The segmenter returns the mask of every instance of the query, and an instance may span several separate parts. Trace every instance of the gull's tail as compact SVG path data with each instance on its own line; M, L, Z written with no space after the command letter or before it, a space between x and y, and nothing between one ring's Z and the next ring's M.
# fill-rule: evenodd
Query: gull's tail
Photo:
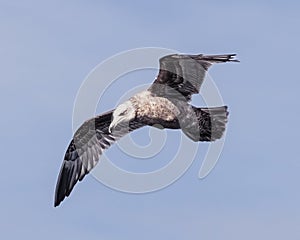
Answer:
M195 113L198 120L197 130L194 126L187 126L182 130L188 137L194 141L214 141L221 138L225 132L227 120L228 120L228 115L227 106L220 106L222 107L199 108L193 107Z

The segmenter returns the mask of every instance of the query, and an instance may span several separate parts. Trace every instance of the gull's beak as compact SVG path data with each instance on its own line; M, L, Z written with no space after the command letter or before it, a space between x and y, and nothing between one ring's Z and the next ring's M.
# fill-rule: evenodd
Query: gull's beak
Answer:
M112 126L111 123L108 129L108 132L111 133L112 133Z
M117 125L122 121L122 118L118 117L120 118L113 119L113 120L110 125L108 129L109 133L113 133L112 132Z

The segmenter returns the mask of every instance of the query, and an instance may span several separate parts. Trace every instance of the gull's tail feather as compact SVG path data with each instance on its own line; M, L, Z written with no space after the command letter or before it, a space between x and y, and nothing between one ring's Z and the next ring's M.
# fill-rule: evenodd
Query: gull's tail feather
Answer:
M193 107L195 113L198 120L198 125L197 123L196 129L194 124L190 126L186 126L183 131L188 137L194 141L214 141L221 138L225 132L228 115L227 106L220 106L222 107L199 108Z

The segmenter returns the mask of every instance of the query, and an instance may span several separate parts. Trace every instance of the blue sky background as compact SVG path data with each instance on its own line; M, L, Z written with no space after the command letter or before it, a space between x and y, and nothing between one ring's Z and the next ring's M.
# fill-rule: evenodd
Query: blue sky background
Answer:
M1 93L0 98L1 122L0 227L0 239L107 239L234 239L300 239L300 194L299 129L300 115L298 94L300 86L299 82L300 30L299 1L201 1L168 2L152 1L145 3L122 3L115 1L30 1L0 0L0 75ZM53 207L54 187L65 149L72 135L72 110L77 91L86 75L100 62L113 55L133 47L168 47L186 53L237 53L241 63L219 65L211 69L210 74L218 85L226 104L230 106L230 118L224 150L216 167L206 179L200 181L197 177L204 155L200 148L197 158L185 175L174 184L161 191L142 195L126 194L109 189L89 176L76 186L71 196L58 208ZM136 85L152 82L156 71L146 71L131 75ZM113 147L107 151L111 157L131 161L129 157L121 154ZM115 103L107 103L108 110ZM193 103L200 103L199 99L195 98ZM142 137L146 132L140 131Z

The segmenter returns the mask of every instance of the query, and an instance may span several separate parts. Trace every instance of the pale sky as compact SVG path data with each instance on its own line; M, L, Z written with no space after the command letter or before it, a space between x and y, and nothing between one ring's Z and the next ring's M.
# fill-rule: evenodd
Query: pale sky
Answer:
M173 1L168 4L157 1L127 4L114 1L32 1L0 0L0 61L1 65L0 78L1 87L0 104L3 113L0 120L1 134L2 170L0 176L1 203L0 212L1 239L103 239L107 240L126 239L201 239L210 240L227 239L236 240L271 239L300 239L300 196L299 127L300 115L298 93L300 86L298 74L300 31L299 1L250 1L246 3L239 1ZM208 54L237 53L241 63L219 65L210 69L210 74L216 83L225 102L229 107L230 115L225 145L217 166L203 181L197 178L208 144L201 144L196 159L186 174L172 185L160 191L140 195L118 192L103 185L90 175L77 184L71 195L57 208L53 207L54 188L65 150L72 136L72 118L73 106L78 89L89 72L102 61L120 52L137 47L163 47L186 53L204 53ZM145 164L146 168L165 165L170 149L152 159L155 165L146 160L140 161L132 159L114 146L107 151L107 155L122 167L136 169ZM131 87L152 82L156 74L153 69L130 74L119 81L133 81L121 83L116 98ZM134 133L137 140L147 144L147 129ZM108 102L98 109L99 113L115 106L115 102ZM199 96L192 99L195 105L202 104ZM180 133L176 133L173 138L180 137Z

